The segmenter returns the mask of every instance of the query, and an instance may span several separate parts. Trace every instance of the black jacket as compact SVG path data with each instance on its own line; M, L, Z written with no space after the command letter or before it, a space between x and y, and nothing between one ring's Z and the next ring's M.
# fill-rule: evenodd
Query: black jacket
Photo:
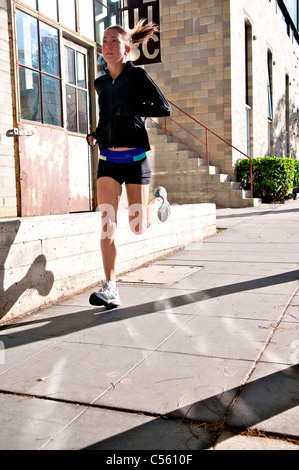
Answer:
M137 67L129 60L119 76L114 81L108 71L102 76L95 80L95 86L99 99L99 122L95 133L89 134L96 138L100 149L123 147L134 148L141 148L145 150L150 150L149 140L145 126L146 117L154 117L169 116L172 112L169 104L159 88L144 69Z

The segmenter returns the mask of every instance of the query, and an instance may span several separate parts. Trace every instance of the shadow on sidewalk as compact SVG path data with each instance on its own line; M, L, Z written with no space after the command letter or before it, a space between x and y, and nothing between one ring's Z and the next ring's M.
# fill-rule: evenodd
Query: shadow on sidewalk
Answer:
M187 425L191 432L185 442L185 450L203 450L215 445L217 439L223 431L230 431L238 434L250 428L264 429L260 424L299 405L298 385L299 375L299 365L295 365L283 370L258 379L248 383L242 389L238 387L172 412L167 416L177 419L177 423ZM178 427L171 428L172 419L167 420L156 418L151 422L132 429L96 443L82 450L166 450L177 450L172 443L177 441ZM228 414L229 407L232 402L239 394L239 398ZM183 440L183 433L187 433L182 429L181 443ZM216 424L213 428L210 423Z
M13 220L11 221L5 221L5 233L6 239L1 247L0 254L0 320L4 318L10 311L12 307L16 304L18 300L27 289L36 289L41 296L46 297L50 292L54 283L54 276L52 272L46 270L47 259L44 255L37 256L23 278L17 282L13 283L6 291L4 286L5 280L5 264L14 241L17 235L21 225L21 220Z
M78 312L54 316L50 317L46 315L42 318L35 320L34 319L13 324L4 325L0 330L2 333L0 337L4 343L6 349L16 347L21 345L69 334L92 327L145 315L202 301L235 293L244 292L265 287L272 286L299 280L299 270L294 270L289 272L242 282L217 287L200 291L197 291L168 298L137 305L106 311L106 308L91 308ZM19 332L13 331L17 328L21 328Z
M217 220L220 219L229 219L236 218L251 217L258 216L275 215L285 213L291 214L299 212L299 208L291 209L284 209L286 208L281 209L275 208L276 209L269 210L265 209L261 209L258 211L251 211L253 212L246 211L243 213L238 212L235 214L231 213L227 215L221 215L221 208L219 211L217 215Z

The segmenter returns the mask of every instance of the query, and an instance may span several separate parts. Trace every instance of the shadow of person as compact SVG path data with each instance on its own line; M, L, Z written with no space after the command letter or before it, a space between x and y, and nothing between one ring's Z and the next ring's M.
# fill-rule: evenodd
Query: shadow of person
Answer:
M7 289L5 289L5 264L14 241L20 228L21 222L20 220L13 220L11 221L6 221L2 224L0 224L0 233L1 239L0 260L1 264L0 269L0 321L7 315L25 291L29 289L35 289L40 296L46 297L50 293L54 283L54 276L52 272L46 270L47 261L45 256L41 254L36 257L26 274L22 279L14 283Z

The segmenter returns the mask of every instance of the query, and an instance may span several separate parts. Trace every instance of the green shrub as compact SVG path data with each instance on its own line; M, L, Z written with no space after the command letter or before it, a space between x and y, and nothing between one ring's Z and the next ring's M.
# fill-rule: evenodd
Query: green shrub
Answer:
M295 191L296 189L298 193L299 191L299 160L295 160L295 167L294 176L294 180L293 187Z
M294 159L274 157L264 158L253 159L253 181L254 197L261 198L264 202L281 201L283 200L291 193L295 183L294 179L296 179L296 184L299 183L299 167ZM243 189L250 189L250 159L242 159L237 162L237 178ZM295 165L297 169L297 173L295 170Z

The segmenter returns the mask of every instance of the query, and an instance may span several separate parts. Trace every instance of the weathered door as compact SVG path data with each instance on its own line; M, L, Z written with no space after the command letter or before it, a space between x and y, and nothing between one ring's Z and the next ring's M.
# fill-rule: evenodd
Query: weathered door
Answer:
M21 217L58 214L64 214L69 212L69 197L68 164L67 137L63 130L24 123L19 123L19 149L20 171Z
M89 149L85 139L88 128L88 75L87 50L64 40L57 28L18 9L16 15L18 77L19 113L18 138L19 146L20 200L21 216L47 215L81 211L91 210Z

